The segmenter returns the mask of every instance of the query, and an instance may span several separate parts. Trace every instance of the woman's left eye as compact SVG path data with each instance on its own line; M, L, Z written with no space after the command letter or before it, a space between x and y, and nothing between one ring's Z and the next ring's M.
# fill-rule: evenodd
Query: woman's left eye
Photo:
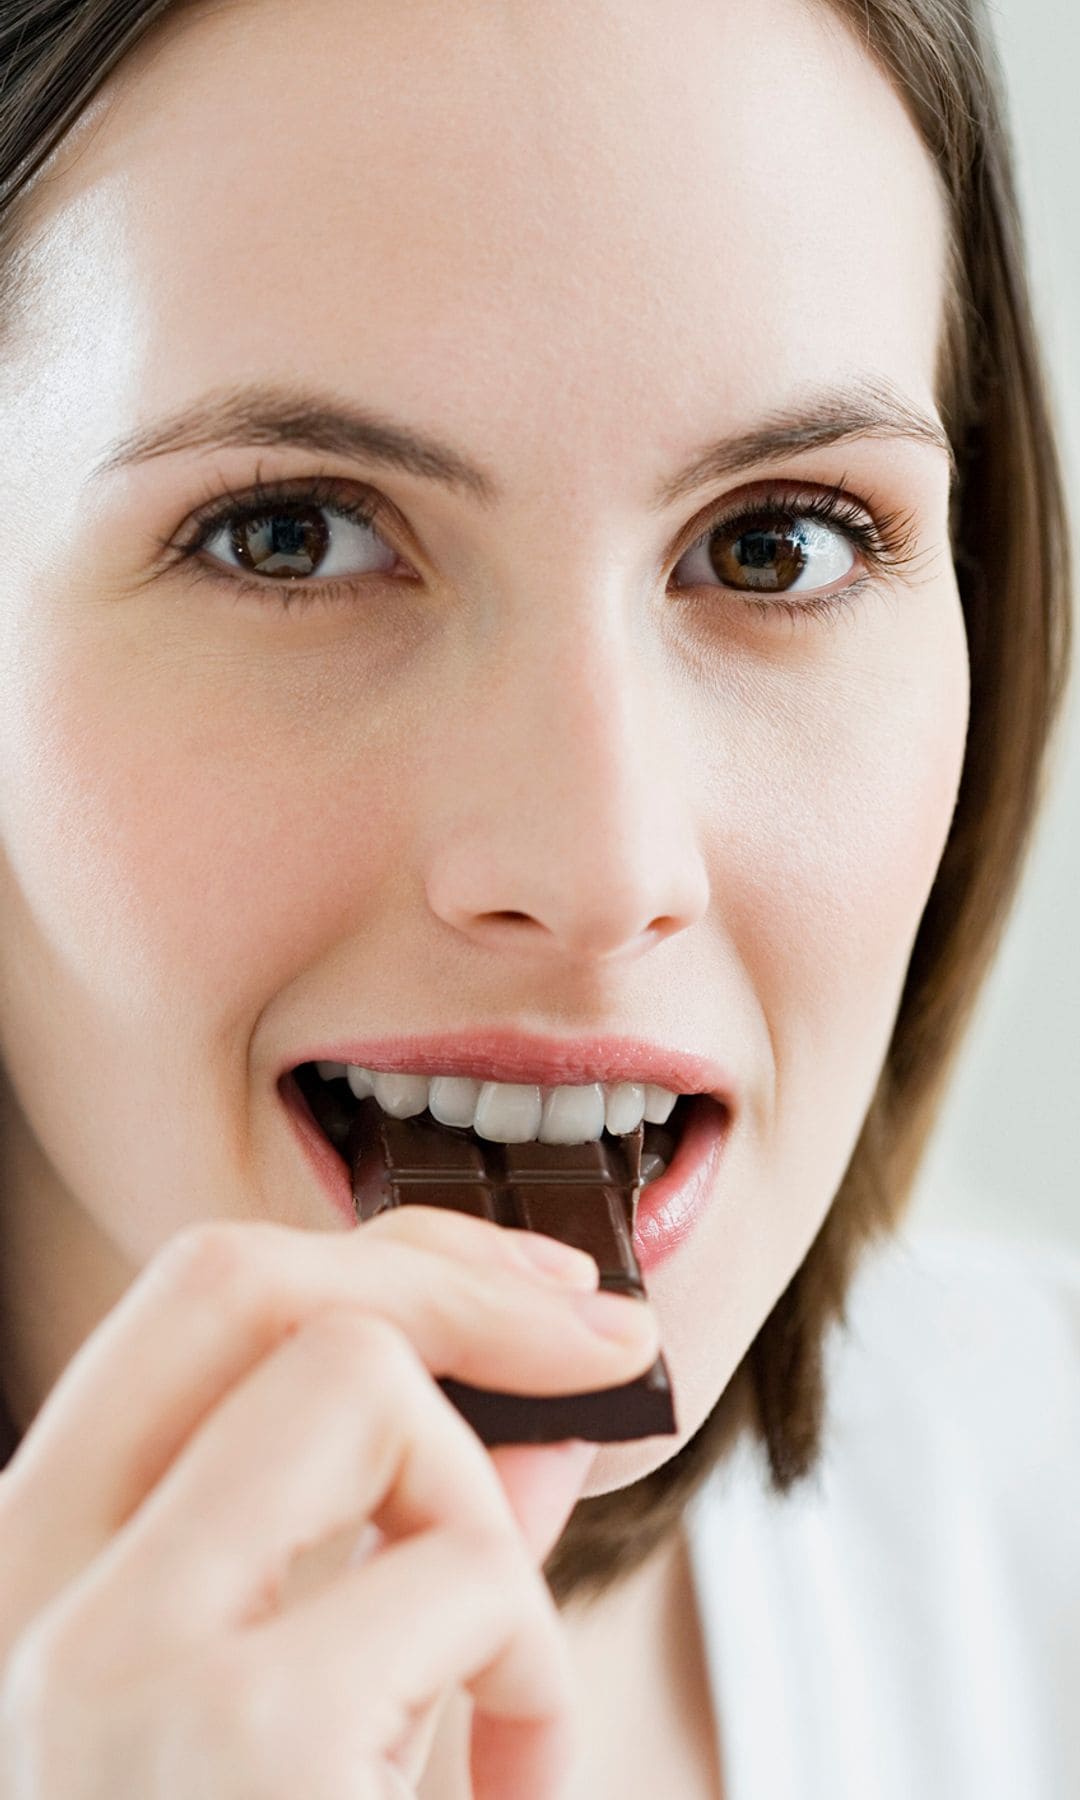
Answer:
M850 530L825 521L810 510L769 508L746 512L735 518L714 522L680 562L691 565L684 585L710 585L710 574L724 587L749 596L822 589L842 580L858 565Z

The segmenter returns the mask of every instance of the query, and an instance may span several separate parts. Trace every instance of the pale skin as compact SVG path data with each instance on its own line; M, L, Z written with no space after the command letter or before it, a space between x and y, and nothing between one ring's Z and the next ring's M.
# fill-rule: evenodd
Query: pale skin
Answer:
M544 1348L567 1294L530 1281L510 1304L502 1249L422 1220L339 1254L341 1229L289 1129L272 1077L311 1034L392 1034L500 1023L537 1031L631 1033L717 1057L738 1083L737 1125L704 1220L648 1285L679 1405L680 1435L614 1447L484 1454L463 1428L446 1444L476 1518L517 1555L520 1585L484 1644L500 1670L478 1697L462 1646L449 1647L399 1769L421 1800L464 1800L507 1752L494 1727L469 1778L471 1702L547 1721L512 1741L514 1794L600 1800L625 1791L623 1718L649 1715L652 1737L632 1758L640 1790L716 1798L720 1776L701 1714L702 1668L654 1625L689 1598L678 1544L592 1610L546 1611L537 1571L577 1499L627 1485L663 1463L700 1426L815 1236L850 1158L888 1042L911 947L947 835L962 765L968 706L967 646L948 542L949 458L933 433L946 223L930 160L888 82L830 14L788 0L488 7L260 0L189 8L124 64L46 174L31 257L37 299L0 369L6 585L0 621L0 1028L0 1370L28 1447L60 1375L177 1234L203 1220L268 1221L307 1241L312 1266L288 1316L382 1314L383 1333L348 1341L360 1364L392 1340L412 1355L400 1429L433 1460L432 1363L580 1387L647 1365L656 1341L616 1351L582 1331L553 1375ZM311 390L439 437L499 483L499 501L339 454L253 443L189 447L95 476L116 444L214 390L254 382ZM255 485L322 477L355 501L381 495L384 514L368 531L338 516L337 602L285 612L271 576L245 596L227 548L168 565L161 543L193 532L196 509ZM795 601L868 579L835 618L756 610L709 565L711 519L784 496L842 495L853 516L906 522L904 556L879 569L833 524ZM710 479L656 507L655 491L704 446L859 382L900 399L919 430L859 430ZM94 1436L91 1376L51 1424L52 1487L147 1476L145 1443ZM403 1606L422 1634L427 1576L404 1568L355 1625L375 1660ZM26 1621L108 1541L75 1519L63 1549L43 1548ZM342 1578L356 1507L299 1528L326 1541L289 1579ZM448 1258L463 1281L486 1280L494 1314L438 1323ZM176 1455L194 1425L179 1390L142 1393L142 1431L172 1406ZM299 1279L276 1249L257 1265L267 1294ZM206 1355L203 1403L225 1400L228 1358ZM250 1456L231 1475L260 1492L263 1443L250 1419ZM40 1491L7 1522L40 1529ZM564 1723L578 1734L556 1790ZM363 1412L362 1379L335 1402ZM598 1676L618 1668L617 1709Z

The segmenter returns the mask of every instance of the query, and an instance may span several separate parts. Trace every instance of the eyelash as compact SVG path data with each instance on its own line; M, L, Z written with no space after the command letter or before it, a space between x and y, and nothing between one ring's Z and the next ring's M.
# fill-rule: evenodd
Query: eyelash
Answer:
M793 602L780 593L760 599L721 585L716 591L734 594L755 612L787 614L793 624L816 620L838 621L881 574L898 572L913 560L912 515L893 510L871 519L855 501L837 490L821 490L808 499L793 499L790 488L776 487L734 507L720 505L680 556L680 561L712 535L763 515L790 525L805 520L840 530L868 565L868 572L837 592ZM189 577L227 583L239 598L251 594L262 604L274 592L285 610L304 610L320 604L330 607L355 599L356 583L371 577L329 583L309 589L302 580L287 583L251 580L196 564L192 561L222 526L246 524L276 510L324 508L362 527L378 527L388 510L378 497L357 501L333 478L316 477L300 485L259 481L242 496L230 492L195 515L195 530L185 539L163 540L162 549L172 552L175 564L191 562Z

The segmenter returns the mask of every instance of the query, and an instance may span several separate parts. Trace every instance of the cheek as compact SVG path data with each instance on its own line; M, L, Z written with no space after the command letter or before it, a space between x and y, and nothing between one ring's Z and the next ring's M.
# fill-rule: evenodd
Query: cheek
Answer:
M962 770L968 718L968 665L962 611L953 583L937 585L903 615L881 606L873 626L853 637L822 679L775 679L757 718L749 764L757 773L752 808L745 808L728 923L767 1035L772 1092L761 1095L760 1125L770 1133L774 1155L786 1154L796 1143L803 1176L824 1205L839 1182L873 1093L889 1040L914 938L946 843Z
M6 781L1 826L14 893L6 901L33 936L61 947L68 972L109 993L110 1006L166 1015L175 1039L179 997L207 1024L233 1009L240 1029L277 985L355 926L357 905L393 865L393 787L373 760L348 794L326 751L326 733L312 729L321 701L311 682L290 699L259 670L246 685L232 652L150 655L136 645L130 658L103 642L77 656L41 645L37 665L23 667L3 726Z
M21 1108L65 1183L136 1267L173 1231L194 1216L237 1214L257 1188L245 1067L254 1023L274 997L310 969L332 972L334 945L354 937L363 912L381 941L405 911L394 879L401 832L383 754L350 759L352 786L337 777L328 731L311 728L324 696L310 677L304 689L217 646L163 652L160 633L152 645L66 630L26 637L0 718L0 883L3 1058ZM297 1223L297 1195L273 1168L256 1210ZM393 982L402 958L379 960ZM93 1106L86 1105L85 1071L93 1071ZM321 767L312 753L313 740L323 743Z

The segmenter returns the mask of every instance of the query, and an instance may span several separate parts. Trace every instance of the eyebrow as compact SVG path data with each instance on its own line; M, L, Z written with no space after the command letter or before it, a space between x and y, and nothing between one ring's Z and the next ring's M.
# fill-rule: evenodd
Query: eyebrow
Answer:
M336 398L256 383L214 391L166 418L118 440L93 469L91 479L171 453L214 448L290 447L392 468L464 492L489 509L503 497L498 477L443 441ZM940 417L924 412L891 383L879 377L860 377L842 385L809 391L783 410L770 412L752 429L724 437L698 450L689 463L662 484L655 494L653 509L658 512L703 486L782 457L859 438L908 439L933 446L948 457L952 486L958 481L956 459Z

